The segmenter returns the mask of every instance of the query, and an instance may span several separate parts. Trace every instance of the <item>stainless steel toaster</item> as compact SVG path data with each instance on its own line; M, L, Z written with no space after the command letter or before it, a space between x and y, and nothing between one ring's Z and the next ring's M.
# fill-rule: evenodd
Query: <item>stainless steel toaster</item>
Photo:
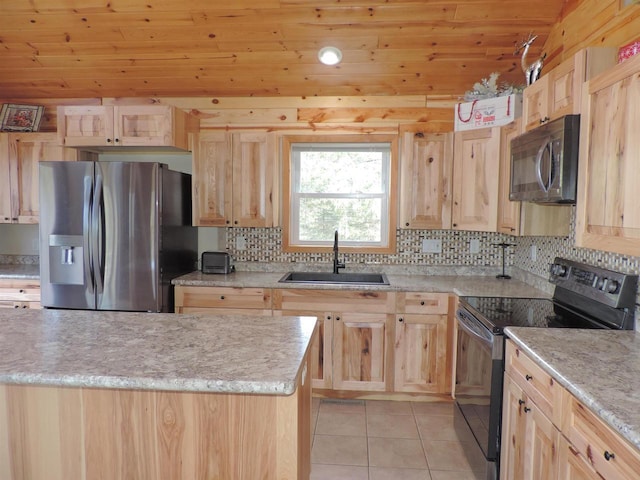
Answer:
M201 272L207 274L226 274L234 272L236 268L232 264L230 253L224 252L219 252L207 251L202 253L201 260Z

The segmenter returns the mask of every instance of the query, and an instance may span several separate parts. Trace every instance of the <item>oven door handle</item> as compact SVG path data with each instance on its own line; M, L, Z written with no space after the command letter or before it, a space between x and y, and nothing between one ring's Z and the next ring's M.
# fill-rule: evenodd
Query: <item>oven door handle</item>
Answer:
M482 326L478 325L479 321L470 316L465 312L458 310L456 317L457 318L459 327L468 333L477 338L490 350L492 359L502 359L503 352L496 347L500 345L500 343L496 344L494 343L495 337L492 333Z

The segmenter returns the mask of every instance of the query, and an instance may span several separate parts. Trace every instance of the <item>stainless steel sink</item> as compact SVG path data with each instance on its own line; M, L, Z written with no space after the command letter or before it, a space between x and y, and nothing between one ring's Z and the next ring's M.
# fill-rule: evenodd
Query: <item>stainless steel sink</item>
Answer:
M339 284L374 285L389 285L389 282L385 274L375 273L368 273L346 272L336 274L329 272L289 272L282 277L279 281L281 283L297 283L320 284Z

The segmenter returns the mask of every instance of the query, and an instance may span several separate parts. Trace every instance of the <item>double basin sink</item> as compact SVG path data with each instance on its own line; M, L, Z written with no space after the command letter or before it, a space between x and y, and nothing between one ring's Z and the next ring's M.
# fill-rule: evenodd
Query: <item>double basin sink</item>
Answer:
M368 273L346 272L342 273L322 272L289 272L282 277L278 282L283 283L324 284L338 284L361 285L389 285L389 282L385 274L377 273Z

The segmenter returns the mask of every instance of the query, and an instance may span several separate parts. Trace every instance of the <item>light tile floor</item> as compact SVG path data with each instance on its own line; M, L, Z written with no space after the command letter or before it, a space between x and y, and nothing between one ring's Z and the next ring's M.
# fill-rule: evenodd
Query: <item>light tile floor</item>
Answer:
M425 403L421 402L320 400L313 398L313 425L314 429L311 480L475 480L482 477L483 458L469 431L469 438L460 442L453 429L453 403ZM467 460L466 452L471 452L471 461Z

